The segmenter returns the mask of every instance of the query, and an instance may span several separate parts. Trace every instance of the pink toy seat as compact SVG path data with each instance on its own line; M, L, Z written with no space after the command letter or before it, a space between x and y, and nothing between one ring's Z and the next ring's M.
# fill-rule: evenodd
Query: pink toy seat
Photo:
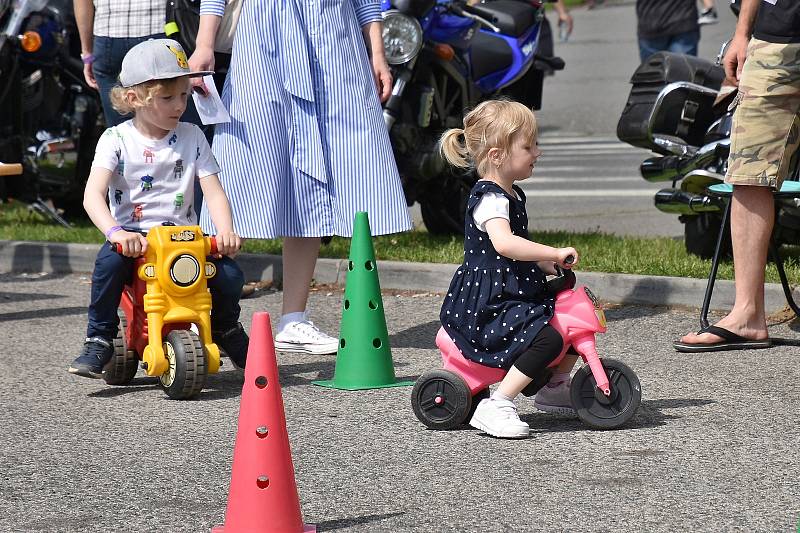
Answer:
M444 329L439 328L435 342L442 355L444 369L448 370L459 375L463 378L473 395L489 386L502 380L505 376L507 371L500 368L494 368L482 365L465 358L458 348Z

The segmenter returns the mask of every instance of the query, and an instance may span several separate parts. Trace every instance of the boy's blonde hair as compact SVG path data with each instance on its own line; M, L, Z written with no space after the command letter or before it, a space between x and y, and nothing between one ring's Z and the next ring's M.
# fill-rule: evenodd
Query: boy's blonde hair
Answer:
M481 103L464 116L464 129L456 128L447 130L442 136L440 142L440 152L449 163L456 167L467 168L474 165L479 176L485 176L489 168L488 152L494 147L502 151L501 160L506 157L515 139L520 135L532 139L538 134L535 116L529 108L518 102L507 100L489 100ZM463 144L459 138L463 135L464 139Z
M110 100L113 108L122 115L135 114L137 108L149 106L154 98L163 91L168 91L182 84L189 84L188 78L184 77L175 78L160 80L153 80L129 87L123 87L119 85L114 86L110 92ZM127 93L131 90L135 92L137 98L133 103L129 102L127 98Z

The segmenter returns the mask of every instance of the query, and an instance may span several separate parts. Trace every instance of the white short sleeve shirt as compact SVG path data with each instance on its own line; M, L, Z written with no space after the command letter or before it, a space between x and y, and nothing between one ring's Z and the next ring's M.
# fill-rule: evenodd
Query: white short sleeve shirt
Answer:
M130 120L117 126L108 128L98 141L93 165L112 171L108 194L110 210L117 223L127 228L145 231L152 227L166 222L178 225L197 225L193 204L194 180L219 173L219 167L201 130L195 125L181 122L162 139L154 140L141 135Z
M483 195L478 203L473 210L472 215L476 227L481 231L486 232L485 225L488 220L495 218L502 218L510 222L509 211L509 200L505 195L493 192L488 192Z

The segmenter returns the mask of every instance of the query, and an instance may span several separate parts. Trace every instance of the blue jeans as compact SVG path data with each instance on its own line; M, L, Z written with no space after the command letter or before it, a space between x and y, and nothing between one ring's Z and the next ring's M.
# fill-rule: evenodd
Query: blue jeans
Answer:
M163 33L148 36L132 38L118 38L99 36L94 37L93 54L97 58L93 64L93 71L98 87L107 127L115 126L131 118L131 116L122 115L112 108L110 97L110 91L117 83L123 59L127 52L136 45L149 39L166 37ZM201 128L210 144L213 137L213 125L203 125L195 108L193 100L190 95L187 103L187 107L181 118L182 121L194 124ZM197 220L199 220L202 203L202 191L196 179L194 190L194 204Z
M653 38L638 38L640 54L640 59L643 64L652 54L661 51L666 51L691 55L696 56L698 51L698 45L700 37L699 30L663 37Z
M91 300L88 315L87 337L97 336L110 340L117 336L119 322L117 312L125 284L132 281L134 273L134 258L126 257L116 252L111 244L105 242L97 256L92 277ZM212 299L211 321L212 331L227 331L236 326L239 320L240 312L239 302L244 281L243 272L232 258L211 259L218 271L215 276L207 280Z

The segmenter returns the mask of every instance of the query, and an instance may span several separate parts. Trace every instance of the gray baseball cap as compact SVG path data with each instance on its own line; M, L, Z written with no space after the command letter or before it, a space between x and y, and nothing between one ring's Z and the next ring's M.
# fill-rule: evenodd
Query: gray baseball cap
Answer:
M187 57L182 47L177 41L170 39L151 39L138 44L129 50L123 60L119 80L120 84L125 88L153 80L159 80L170 79L184 76L195 77L213 74L213 71L190 71L189 69Z

